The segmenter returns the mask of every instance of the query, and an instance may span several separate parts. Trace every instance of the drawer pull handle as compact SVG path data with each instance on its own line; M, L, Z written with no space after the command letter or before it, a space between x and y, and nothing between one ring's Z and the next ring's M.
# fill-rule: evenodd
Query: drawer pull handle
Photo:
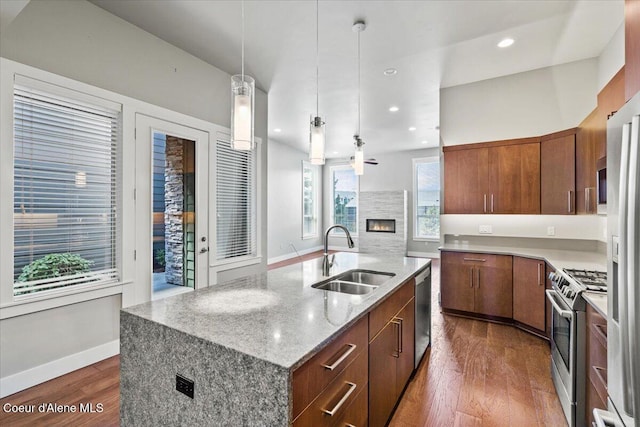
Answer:
M462 259L465 261L482 262L486 262L486 259L476 258L466 258L466 257Z
M595 332L603 339L605 343L607 342L607 338L606 325L596 324L592 324L592 326Z
M347 382L345 383L348 384L350 388L349 389L338 402L334 407L332 410L322 409L322 411L330 416L332 416L342 407L345 402L355 390L357 386L356 385L355 383Z
M348 349L331 365L322 364L323 367L329 370L333 370L337 368L357 347L355 344L347 344L350 348Z

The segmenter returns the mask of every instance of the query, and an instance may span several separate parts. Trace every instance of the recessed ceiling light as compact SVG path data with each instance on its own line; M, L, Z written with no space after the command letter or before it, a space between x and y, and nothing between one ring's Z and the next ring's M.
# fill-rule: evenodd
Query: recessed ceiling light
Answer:
M510 46L514 43L514 39L510 38L505 38L498 43L497 46L501 48L505 48Z
M389 76L397 74L397 69L393 68L387 68L389 69L385 69L383 73L385 76Z
M337 151L333 151L333 154L339 154L339 152Z
M427 144L429 142L425 140L424 140L420 142L423 144Z
M395 112L399 111L399 107L395 106L391 106L390 108L389 106L389 111L391 112Z
M276 128L275 127L274 132L277 132L278 133L282 131L280 128Z
M412 127L414 126L410 127L407 129L410 131L415 131L416 129L416 127Z

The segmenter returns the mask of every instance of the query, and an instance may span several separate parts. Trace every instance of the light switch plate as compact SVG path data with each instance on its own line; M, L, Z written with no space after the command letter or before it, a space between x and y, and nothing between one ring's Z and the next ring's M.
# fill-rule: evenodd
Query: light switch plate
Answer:
M479 233L482 234L492 234L492 226L490 225L480 225L479 228Z
M555 227L553 226L548 226L547 229L547 235L550 236L555 236Z

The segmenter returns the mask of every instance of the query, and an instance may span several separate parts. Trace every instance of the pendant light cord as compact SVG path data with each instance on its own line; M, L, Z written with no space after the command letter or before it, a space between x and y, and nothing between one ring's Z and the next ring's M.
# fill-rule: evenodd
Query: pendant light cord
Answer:
M244 4L244 0L242 0L241 3L241 15L242 19L241 32L241 62L242 60L241 68L242 80L244 84L244 48L245 26Z
M360 83L360 78L361 80L360 73L360 35L361 31L358 31L358 136L360 136Z
M319 0L316 0L316 117L320 116L319 115Z

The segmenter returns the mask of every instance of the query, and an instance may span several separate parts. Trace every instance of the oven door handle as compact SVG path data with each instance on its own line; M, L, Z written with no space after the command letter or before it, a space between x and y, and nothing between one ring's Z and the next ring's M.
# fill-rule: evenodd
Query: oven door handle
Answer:
M570 310L566 310L561 307L558 303L556 299L557 292L554 290L546 290L547 297L548 299L551 303L553 307L558 313L560 316L569 319L573 319L573 312Z

